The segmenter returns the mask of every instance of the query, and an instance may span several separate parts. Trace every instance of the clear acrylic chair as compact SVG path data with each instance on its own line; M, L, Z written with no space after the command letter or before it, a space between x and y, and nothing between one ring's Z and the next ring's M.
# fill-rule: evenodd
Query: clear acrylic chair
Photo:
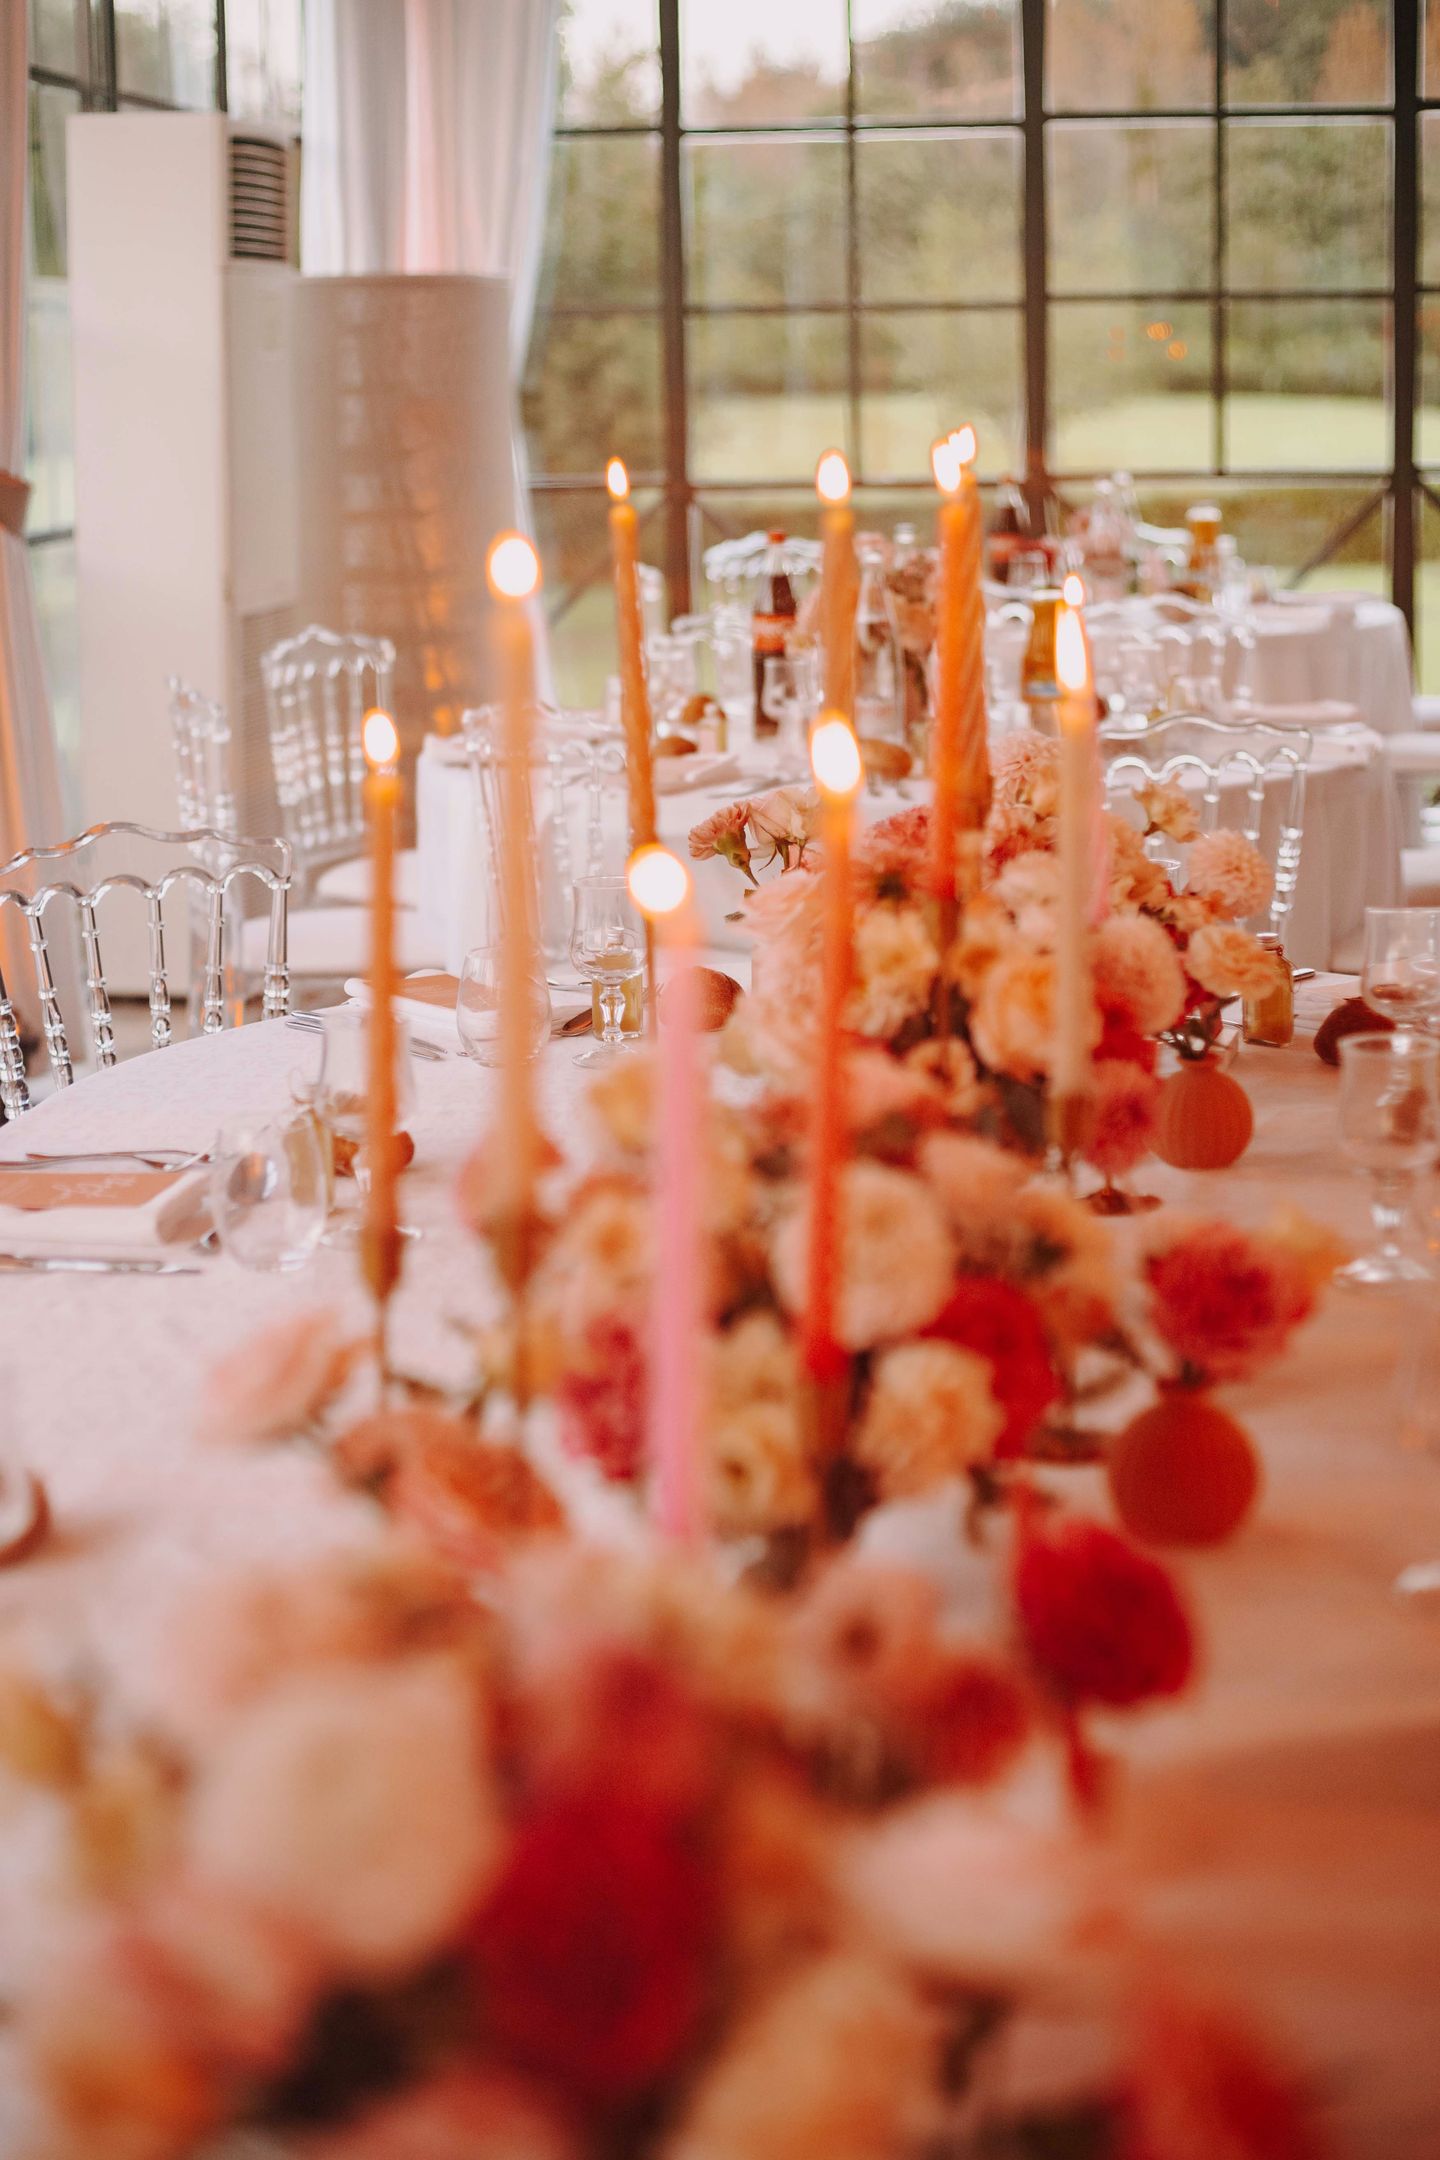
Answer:
M261 658L275 783L283 832L294 851L298 878L302 885L319 866L359 852L364 845L365 821L362 790L365 771L362 737L364 713L376 705L391 707L396 651L389 639L339 633L314 625L270 648Z
M202 910L205 924L199 1004L201 1032L219 1033L226 1021L227 940L232 922L231 895L248 879L268 895L268 930L263 974L262 1017L281 1018L288 1007L287 912L292 854L285 841L253 841L206 829L172 832L119 823L96 826L70 842L22 853L0 867L0 918L18 914L24 931L51 1071L59 1088L73 1083L77 1053L72 1025L63 1008L52 940L78 926L84 965L85 1026L96 1065L104 1069L117 1063L112 1006L100 941L99 910L105 900L129 891L142 909L151 1045L158 1050L170 1045L174 1032L164 902L177 888ZM30 1093L11 987L0 973L0 1102L11 1119L30 1108Z
M530 708L532 816L534 820L542 939L548 956L555 959L568 949L570 898L576 877L624 868L625 852L625 743L596 710L562 709L538 704ZM461 713L461 729L476 790L481 843L492 863L497 860L501 812L500 708L484 705Z
M1139 737L1129 728L1105 725L1099 730L1108 805L1123 812L1137 787L1174 783L1183 786L1195 804L1200 831L1226 826L1241 832L1265 855L1274 875L1274 888L1267 912L1256 927L1274 932L1283 943L1293 906L1303 841L1307 775L1314 741L1306 728L1213 719L1207 716L1176 715L1151 723ZM1157 833L1146 840L1147 852L1182 880L1186 846Z
M224 706L174 675L167 682L174 757L178 814L184 829L207 828L233 838L239 835L238 805L234 787L232 732Z

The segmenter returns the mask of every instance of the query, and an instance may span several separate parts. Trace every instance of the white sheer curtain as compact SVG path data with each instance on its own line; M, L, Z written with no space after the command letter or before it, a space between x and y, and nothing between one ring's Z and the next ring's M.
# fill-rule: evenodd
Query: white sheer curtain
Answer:
M528 343L539 266L549 161L559 0L307 0L301 255L307 274L338 275L395 272L504 276L510 281L512 376L518 381Z
M65 838L59 767L40 645L28 551L22 533L27 491L19 476L24 453L24 372L28 246L28 8L19 0L0 3L0 862L28 846ZM9 945L0 951L0 965L16 992L24 976Z

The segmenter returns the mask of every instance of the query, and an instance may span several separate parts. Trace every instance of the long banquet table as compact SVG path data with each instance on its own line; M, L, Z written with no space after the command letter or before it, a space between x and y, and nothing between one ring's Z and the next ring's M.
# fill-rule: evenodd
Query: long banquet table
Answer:
M1440 1601L1402 1603L1389 1586L1403 1563L1440 1554L1440 1458L1402 1448L1399 1429L1414 1351L1437 1300L1336 1291L1283 1365L1224 1396L1260 1440L1268 1481L1258 1518L1229 1549L1182 1562L1208 1645L1204 1682L1184 1704L1127 1728L1119 1832L1153 1925L1181 1945L1188 1962L1252 1999L1289 2036L1331 2100L1343 2151L1359 2160L1419 2160L1440 2150ZM250 1275L221 1258L167 1279L8 1274L0 1284L0 1412L9 1449L46 1477L57 1530L45 1551L0 1576L0 1655L34 1657L47 1669L107 1668L139 1707L154 1698L177 1603L223 1568L299 1559L376 1534L368 1505L338 1492L318 1463L298 1452L236 1453L199 1430L197 1396L212 1361L303 1303L337 1303L362 1322L365 1305L345 1256L326 1250L303 1278ZM0 1133L0 1161L31 1149L206 1146L221 1118L283 1103L293 1072L313 1070L319 1046L274 1023L172 1048L86 1080ZM1149 1166L1144 1181L1171 1201L1252 1221L1296 1203L1357 1239L1365 1231L1366 1190L1337 1156L1333 1076L1312 1055L1308 1034L1342 987L1333 979L1304 993L1301 1037L1289 1051L1245 1050L1239 1068L1256 1104L1256 1140L1234 1171L1201 1177ZM424 1237L410 1247L397 1309L398 1353L408 1369L461 1377L465 1353L448 1321L478 1308L485 1276L450 1199L454 1171L484 1119L494 1077L459 1058L416 1065L418 1156L405 1195ZM13 1852L0 1866L0 1990L40 1926L24 1867ZM582 1079L569 1047L554 1045L543 1060L543 1100L554 1131L576 1140ZM1440 1417L1440 1345L1423 1382ZM1069 1472L1098 1504L1104 1505L1094 1472ZM0 2155L11 2151L0 2102ZM1045 2060L1023 2066L1043 2084Z

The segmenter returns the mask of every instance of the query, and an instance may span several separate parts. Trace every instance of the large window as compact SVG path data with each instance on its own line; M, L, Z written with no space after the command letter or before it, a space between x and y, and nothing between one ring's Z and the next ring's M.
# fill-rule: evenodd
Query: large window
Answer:
M630 460L646 515L646 555L666 568L675 605L687 605L705 544L777 520L801 531L814 524L809 478L818 449L838 441L852 460L865 517L929 517L928 448L934 433L963 415L979 426L986 478L1011 470L1073 503L1107 469L1132 469L1149 514L1173 522L1199 491L1218 495L1244 554L1286 577L1389 592L1413 616L1440 680L1440 0L1380 0L677 0L568 0L547 253L525 400L539 518L550 568L561 688L593 697L607 657L602 468L613 447Z
M78 743L75 496L66 261L65 120L81 110L215 108L299 131L302 0L31 0L30 141L32 277L30 287L27 380L27 474L32 486L27 528L40 622L62 755L71 771Z

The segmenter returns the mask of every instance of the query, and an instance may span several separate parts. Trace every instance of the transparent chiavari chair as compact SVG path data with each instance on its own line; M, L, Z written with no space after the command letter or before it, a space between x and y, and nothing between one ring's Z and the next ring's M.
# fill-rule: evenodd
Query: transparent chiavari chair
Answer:
M342 634L314 625L270 648L261 659L275 783L283 833L293 847L299 878L305 882L317 867L357 853L364 844L365 822L362 793L365 768L362 738L364 713L377 704L389 708L393 695L395 649L389 639Z
M239 837L238 809L233 780L233 736L225 708L178 677L168 678L169 706L175 764L177 807L182 826L186 829L204 827L232 837Z
M548 958L560 958L568 949L570 897L576 877L622 869L625 857L625 752L623 740L592 710L560 710L539 703L530 709L531 756L531 812L535 828L541 936ZM493 864L498 858L501 806L500 708L489 705L462 711L461 728L476 792L483 846Z
M1176 782L1193 798L1201 831L1225 827L1242 832L1265 856L1274 874L1274 891L1264 918L1256 927L1273 931L1283 942L1293 905L1303 842L1307 774L1314 742L1309 730L1255 722L1225 721L1197 715L1174 715L1151 724L1140 738L1125 727L1101 726L1100 737L1108 805L1124 813L1137 787ZM1146 842L1147 852L1182 881L1187 846L1155 833Z
M75 1076L78 1030L64 1011L52 941L62 927L78 930L84 965L84 1028L97 1067L117 1063L112 1002L101 947L99 913L102 903L128 891L142 912L151 1045L161 1050L172 1042L174 1028L164 902L177 888L203 910L205 927L199 996L200 1028L205 1035L219 1032L226 1023L225 983L231 894L246 880L255 882L268 897L268 929L263 976L262 1017L282 1017L288 1006L287 911L291 879L291 851L284 841L253 841L206 829L172 832L120 823L96 826L70 842L22 853L0 867L0 917L17 914L22 924L50 1067L57 1087L70 1086ZM30 1092L11 985L0 974L0 1101L12 1119L29 1109Z

